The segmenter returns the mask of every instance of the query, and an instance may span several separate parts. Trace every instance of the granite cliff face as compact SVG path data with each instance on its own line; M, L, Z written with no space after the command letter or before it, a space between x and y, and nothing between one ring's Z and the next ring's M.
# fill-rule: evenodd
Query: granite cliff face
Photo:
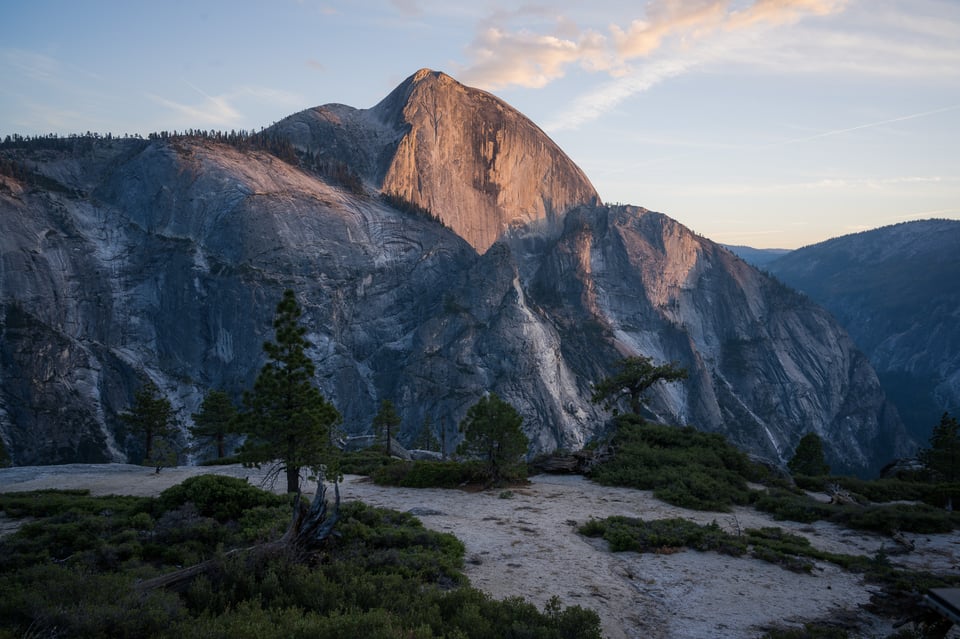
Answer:
M414 74L371 110L356 110L338 104L297 113L275 126L299 149L315 155L321 162L341 162L357 172L374 187L432 212L482 254L509 228L534 224L542 231L556 228L563 214L575 206L599 204L600 198L584 174L535 124L507 104L486 92L466 87L445 74L424 69Z
M240 394L258 372L275 305L286 287L296 290L310 330L318 384L344 415L347 432L366 433L381 399L390 398L402 413L404 435L414 436L428 417L455 441L458 421L484 392L495 391L521 411L533 451L577 448L606 427L606 415L589 401L591 382L610 372L617 358L638 352L689 367L690 381L658 390L651 409L658 417L727 433L741 446L775 460L789 457L797 440L810 428L822 434L835 467L864 472L901 453L907 441L868 364L828 314L667 217L633 207L603 207L586 178L535 126L491 95L464 87L443 75L421 70L371 110L330 105L295 114L267 132L287 162L258 148L237 148L209 136L146 140L88 139L4 145L0 157L0 433L16 464L121 460L138 448L119 420L142 376L153 378L186 420L210 387Z
M770 263L767 268L785 282L803 292L832 312L870 359L887 394L896 405L911 434L919 441L925 442L944 411L960 412L960 234L960 222L952 220L924 220L899 224L833 239L797 250Z

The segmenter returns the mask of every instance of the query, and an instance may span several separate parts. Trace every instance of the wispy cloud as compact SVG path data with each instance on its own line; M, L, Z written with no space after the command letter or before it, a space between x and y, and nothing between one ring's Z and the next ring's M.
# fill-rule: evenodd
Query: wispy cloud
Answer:
M819 73L932 78L955 77L960 61L960 19L935 20L932 16L944 6L926 7L931 16L907 15L897 5L851 0L753 0L746 4L729 0L651 0L639 18L611 23L604 28L582 28L563 16L516 29L520 14L499 14L486 22L467 50L470 62L460 75L465 82L493 90L514 86L540 88L574 71L607 74L609 80L581 95L544 125L548 131L575 128L606 113L631 96L647 90L664 81L699 68L716 69L723 65L775 73ZM807 20L843 14L846 22Z
M550 131L575 128L598 117L614 108L632 95L644 91L665 80L683 74L698 64L699 60L693 57L667 58L654 61L635 71L630 72L618 80L609 82L592 92L579 96L565 109L544 124L544 129Z
M564 76L572 66L594 72L605 72L615 77L631 77L624 82L627 86L642 87L648 83L635 78L644 72L632 68L632 64L650 57L666 49L689 51L715 34L792 23L808 15L824 15L841 10L848 0L757 0L743 9L734 9L730 0L652 0L647 6L644 17L631 20L626 26L610 24L605 31L580 27L563 16L558 17L550 32L542 33L528 28L510 29L510 23L518 14L500 14L488 22L468 48L471 61L461 75L466 82L490 89L497 89L509 86L541 87Z
M251 101L286 107L300 107L305 101L299 95L266 87L254 86L244 86L220 95L210 95L194 85L187 83L203 99L195 103L178 102L155 94L147 94L148 98L173 112L176 116L176 126L192 127L201 126L235 126L246 120L239 103Z

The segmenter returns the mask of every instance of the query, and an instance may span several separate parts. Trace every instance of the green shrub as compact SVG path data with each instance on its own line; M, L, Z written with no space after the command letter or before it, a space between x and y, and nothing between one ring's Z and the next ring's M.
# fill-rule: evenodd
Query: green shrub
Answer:
M887 534L899 531L924 534L947 533L960 526L960 518L954 513L926 505L893 504L895 505L877 505L860 508L852 507L840 508L829 520L857 530L865 530Z
M385 454L382 446L373 446L362 450L343 453L340 459L340 468L343 473L368 476L372 475L381 467L397 464L402 462L396 458Z
M382 485L422 488L436 487L441 488L454 488L467 484L484 482L486 478L481 463L477 462L427 461L416 461L414 462L402 462L380 467L373 472L371 476L375 483Z
M944 533L960 527L960 518L958 514L934 508L924 504L879 504L863 507L859 506L830 504L819 502L805 495L801 495L778 489L771 489L758 497L754 505L759 510L771 513L775 519L809 523L820 520L825 520L850 528L890 534L895 531L922 533Z
M148 510L152 502L149 498L122 496L90 497L90 490L44 490L24 492L4 493L0 494L0 510L5 511L7 515L14 518L25 517L45 517L69 511L88 513L107 511L122 513L131 513Z
M191 477L161 493L157 501L160 512L166 512L192 502L202 516L211 517L222 523L240 517L244 511L259 506L271 507L290 503L288 497L273 494L253 486L242 479L212 474Z
M623 486L654 491L656 497L675 505L700 510L727 512L732 504L748 504L752 497L746 481L758 479L766 474L761 468L750 462L746 455L729 444L722 435L701 432L689 427L682 428L638 422L632 414L618 417L618 428L611 442L616 453L613 459L595 467L589 477L600 484Z
M101 574L53 564L29 567L6 576L0 583L0 626L24 633L30 628L38 636L115 637L137 637L160 636L170 623L178 621L185 613L176 595L158 590L142 597L133 586L133 578L123 575Z
M60 503L55 513L28 524L29 528L0 540L0 557L8 561L0 585L0 637L43 636L195 638L352 637L399 639L510 637L537 639L600 639L599 620L595 613L578 607L562 609L555 600L542 612L520 599L494 600L468 586L462 572L464 545L452 535L428 531L413 515L371 507L355 502L342 504L336 536L329 538L325 550L307 559L271 544L227 555L219 553L245 537L268 535L289 520L289 506L256 505L224 524L200 512L198 503L184 497L150 500L124 512L105 509L111 498L56 495ZM214 557L209 570L189 584L180 595L160 590L139 593L136 579L155 576L206 557ZM36 544L26 549L42 556L39 564L24 561L12 539L60 543L58 549L78 557L109 556L109 560L50 563L51 547ZM241 488L230 482L216 482L217 491L188 486L190 494L226 494L226 501L247 503L233 493ZM83 509L68 507L71 499L83 504Z
M866 570L870 562L861 557L829 553L815 549L806 538L788 533L779 528L747 529L743 535L732 535L721 530L715 522L702 526L688 520L678 518L648 521L624 517L612 517L602 520L591 520L579 528L579 533L589 537L601 537L607 541L611 551L670 552L678 548L689 548L700 551L712 551L739 557L749 551L753 557L781 566L786 569L801 572L810 572L814 565L813 560L829 561L848 569Z
M646 521L634 518L616 516L600 521L592 520L580 528L580 533L590 537L602 537L607 541L612 551L656 552L671 549L686 547L701 551L711 550L737 556L746 552L746 540L732 536L722 531L715 522L702 526L686 519L678 518Z
M782 489L770 489L757 497L754 507L758 510L772 514L775 519L808 523L829 518L833 511L830 505L819 502L805 495L798 494Z

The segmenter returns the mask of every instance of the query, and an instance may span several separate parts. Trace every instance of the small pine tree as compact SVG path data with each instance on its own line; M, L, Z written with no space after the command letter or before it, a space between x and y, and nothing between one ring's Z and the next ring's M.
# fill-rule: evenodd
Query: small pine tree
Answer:
M414 449L442 452L440 449L440 443L433 429L431 417L426 415L417 438L412 445Z
M830 474L829 465L825 462L822 440L815 432L809 432L801 438L793 457L789 460L787 465L792 475L821 476Z
M164 467L177 466L180 456L179 451L175 443L168 436L161 436L155 438L151 454L144 459L143 465L155 467L155 471L158 475Z
M225 437L235 430L237 410L227 393L217 390L211 390L205 396L198 413L192 414L194 424L189 429L192 436L198 439L213 440L216 446L218 460L225 457Z
M935 481L950 482L960 482L960 425L957 420L946 411L942 416L939 424L935 426L930 438L930 447L921 450L918 454L918 458L926 467Z
M460 425L460 432L465 436L457 450L457 454L477 456L484 460L486 474L494 485L502 484L507 480L518 479L524 475L522 459L526 452L529 441L521 430L522 418L510 404L502 400L493 392L481 399L469 409L467 415Z
M144 460L152 460L154 442L155 438L167 437L172 436L177 422L170 401L162 395L155 383L148 379L134 395L134 403L129 411L121 414L120 418L126 423L133 432L144 437Z
M381 403L380 408L373 420L373 428L377 437L385 440L385 451L388 456L391 455L391 442L395 429L400 426L401 420L390 400L384 399Z

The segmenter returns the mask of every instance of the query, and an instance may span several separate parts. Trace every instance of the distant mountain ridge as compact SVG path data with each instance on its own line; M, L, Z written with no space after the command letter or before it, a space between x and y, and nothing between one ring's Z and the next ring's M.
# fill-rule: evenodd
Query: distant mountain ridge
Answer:
M520 411L533 452L579 448L607 428L607 414L590 401L592 382L610 373L619 357L640 353L688 368L688 381L654 389L649 417L725 433L742 448L783 463L805 431L819 432L834 468L867 474L911 446L866 359L826 311L664 215L633 206L605 207L584 175L541 130L500 100L434 71L420 70L371 110L331 104L294 114L264 132L257 144L226 144L213 135L144 140L97 139L59 145L13 145L1 150L0 197L0 434L16 464L120 460L137 455L139 444L119 418L142 377L153 379L186 422L207 389L223 389L237 397L261 366L274 306L285 288L295 289L309 328L317 383L343 414L345 431L367 433L381 399L392 399L403 421L400 440L412 439L428 419L456 442L458 422L483 393L494 391Z
M771 248L758 248L742 245L733 245L723 244L723 246L748 263L761 269L771 262L782 257L791 252L791 249Z
M914 437L924 443L942 411L960 411L960 221L932 219L897 224L836 238L797 250L768 264L767 269L788 284L805 293L832 312L869 357L887 393L894 401Z

